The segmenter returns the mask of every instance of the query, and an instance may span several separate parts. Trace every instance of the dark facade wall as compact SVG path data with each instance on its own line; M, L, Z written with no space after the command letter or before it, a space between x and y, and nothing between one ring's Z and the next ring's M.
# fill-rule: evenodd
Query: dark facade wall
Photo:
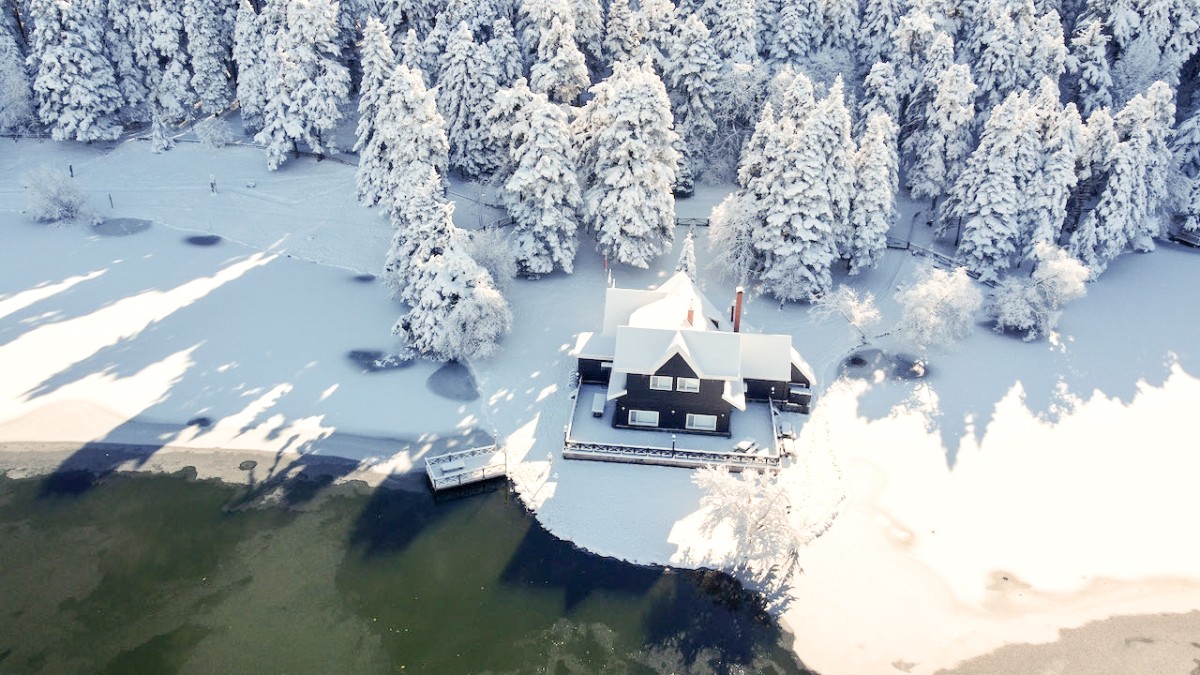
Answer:
M799 369L793 364L791 367L791 383L802 384L811 388L812 384L807 377L803 375Z
M788 384L784 382L763 380L757 380L745 379L746 391L746 399L767 401L768 399L779 400L786 398L788 390Z
M605 363L611 364L611 361L605 361L580 358L578 366L578 371L582 382L590 384L603 384L607 385L611 372L611 368L602 368L600 364Z
M707 433L728 436L732 406L722 398L725 383L715 380L700 380L700 392L661 391L649 389L649 375L628 374L626 384L627 394L617 399L613 427L623 428L652 429L648 427L629 427L628 422L629 409L658 411L659 415L659 428L690 433ZM685 429L687 413L715 415L717 419L716 432L705 432ZM675 355L655 375L675 377L697 377L681 356Z

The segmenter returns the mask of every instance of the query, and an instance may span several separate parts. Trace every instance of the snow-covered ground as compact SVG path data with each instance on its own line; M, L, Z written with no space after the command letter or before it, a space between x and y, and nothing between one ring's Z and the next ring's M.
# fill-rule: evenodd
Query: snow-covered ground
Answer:
M574 274L508 284L516 325L499 358L473 366L480 398L463 401L461 379L426 363L366 374L345 356L352 349L390 350L389 328L399 310L379 284L353 280L380 267L391 234L388 222L353 201L353 168L334 161L293 160L269 174L261 150L187 145L153 156L144 142L128 142L108 152L80 145L5 141L0 151L0 441L105 441L330 453L365 460L379 471L406 471L421 455L495 431L507 447L518 489L549 530L597 553L653 564L700 564L719 557L727 543L697 536L699 493L686 470L561 460L558 454L569 409L570 347L577 333L598 326L607 274L585 244ZM928 378L898 381L859 368L854 378L838 379L843 360L860 345L845 324L815 322L805 308L753 297L746 307L746 323L768 332L787 332L818 373L817 406L800 434L801 462L783 475L808 513L840 513L827 533L808 547L786 619L804 663L824 673L931 672L1011 642L1053 641L1058 630L1115 615L1200 609L1200 540L1193 536L1200 459L1189 414L1200 404L1200 321L1188 302L1200 254L1166 246L1150 256L1124 255L1066 314L1052 340L1028 343L981 328L952 352L930 354ZM153 219L150 229L123 237L99 237L85 225L37 226L22 215L21 174L46 163L72 168L93 209L103 215ZM924 262L906 252L890 251L882 266L854 282L880 299L884 331L898 316L891 296ZM465 226L494 220L496 210L473 205L474 187L456 184L456 221ZM666 279L676 261L671 253L654 270L615 269L618 285L642 288ZM704 217L723 189L702 186L694 199L679 202L681 217ZM718 305L731 297L732 287L709 274L700 285ZM208 248L183 242L195 233L217 233L226 239ZM870 346L895 352L885 336ZM701 269L708 257L699 231Z

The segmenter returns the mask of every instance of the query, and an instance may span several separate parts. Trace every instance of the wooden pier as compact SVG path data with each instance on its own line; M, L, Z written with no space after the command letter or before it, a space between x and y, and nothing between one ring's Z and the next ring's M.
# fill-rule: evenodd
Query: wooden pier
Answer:
M507 476L507 462L503 451L493 444L426 458L426 472L431 485L435 491L458 487L495 478Z

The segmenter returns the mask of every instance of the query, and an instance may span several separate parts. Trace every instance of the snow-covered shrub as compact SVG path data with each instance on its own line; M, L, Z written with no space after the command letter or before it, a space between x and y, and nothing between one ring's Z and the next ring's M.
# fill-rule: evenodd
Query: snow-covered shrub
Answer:
M231 143L234 137L232 127L223 119L216 117L210 117L199 122L194 126L193 130L197 138L206 148L219 148Z
M995 318L997 331L1009 330L1026 331L1025 340L1032 340L1047 334L1055 329L1062 307L1068 302L1086 295L1086 282L1091 274L1089 268L1068 255L1063 249L1048 243L1040 243L1035 251L1039 261L1031 277L1011 277L1001 282L989 300L988 313Z
M74 219L80 215L83 210L86 200L67 173L59 169L47 166L42 166L27 173L22 180L27 193L27 212L38 222L55 222Z
M800 571L798 551L816 536L816 532L801 531L794 527L790 517L791 505L787 490L772 473L751 471L735 475L723 468L711 466L694 471L693 482L704 492L700 504L706 515L701 527L703 536L711 537L718 528L725 528L734 545L723 566L740 580L763 592L772 608L779 608L786 599L791 578Z
M507 287L507 282L517 275L518 268L507 230L495 227L473 231L466 243L466 251L479 265L489 273L497 288L502 291Z
M895 297L902 308L902 316L895 329L896 333L919 350L947 346L969 335L974 325L974 315L983 305L983 296L963 266L949 272L934 268L927 268L921 272L915 283L897 293Z
M812 314L821 320L825 320L836 315L841 316L857 334L864 344L868 341L866 331L881 319L881 315L872 293L868 291L860 297L857 290L847 285L840 285L835 290L822 296L813 304Z

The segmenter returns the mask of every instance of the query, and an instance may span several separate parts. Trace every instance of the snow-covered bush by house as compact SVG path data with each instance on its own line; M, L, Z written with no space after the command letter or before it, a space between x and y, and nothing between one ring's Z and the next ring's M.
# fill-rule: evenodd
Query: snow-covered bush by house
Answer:
M790 516L791 506L788 490L777 481L773 472L748 471L735 475L722 467L709 467L695 470L692 481L704 492L700 504L706 515L700 529L704 536L711 537L719 531L731 540L732 546L722 566L740 580L763 592L771 609L781 609L792 577L800 572L799 553L801 548L814 538L815 533L799 530L793 526Z
M77 218L83 211L86 199L66 171L53 167L43 166L29 172L23 176L23 185L27 193L27 213L39 222L55 222Z
M949 346L970 334L975 324L975 316L983 304L983 295L962 266L951 272L929 267L921 271L914 283L896 293L896 299L902 309L902 315L893 332L920 351Z
M498 226L471 231L465 243L466 253L488 272L498 290L504 291L508 283L518 272L518 264L514 253L509 231Z
M989 299L987 313L995 318L997 331L1012 330L1025 332L1025 340L1031 340L1047 335L1056 328L1063 306L1068 302L1084 296L1090 271L1086 266L1071 257L1060 247L1045 242L1038 244L1035 252L1038 262L1030 277L1012 276L1000 282Z
M234 136L232 126L224 120L218 117L209 117L195 124L193 131L200 143L209 148L221 148L233 141Z

